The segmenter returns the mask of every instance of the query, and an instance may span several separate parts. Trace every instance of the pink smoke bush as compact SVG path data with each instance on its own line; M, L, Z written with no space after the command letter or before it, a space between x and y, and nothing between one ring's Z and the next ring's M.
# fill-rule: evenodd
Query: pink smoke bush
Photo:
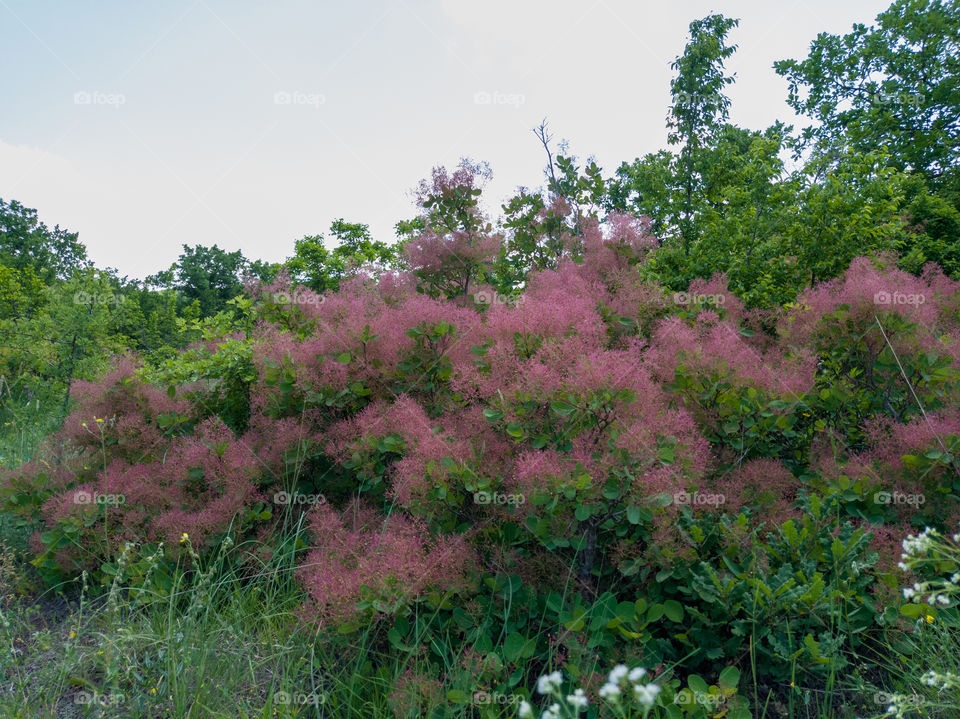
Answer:
M470 570L475 566L475 559L462 536L431 537L423 524L398 514L385 518L375 510L354 502L340 512L326 505L319 506L310 514L310 526L314 539L314 547L305 557L298 574L311 599L312 610L306 617L313 621L338 623L357 616L356 604L362 600L377 601L385 605L411 603L425 593L457 591L468 587Z

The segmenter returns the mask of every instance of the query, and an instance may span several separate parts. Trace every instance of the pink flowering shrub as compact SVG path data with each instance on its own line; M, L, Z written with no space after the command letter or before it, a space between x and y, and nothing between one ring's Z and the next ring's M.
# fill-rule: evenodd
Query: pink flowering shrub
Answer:
M796 519L801 514L797 508L798 491L803 484L780 462L767 458L749 460L738 468L718 478L713 486L723 497L722 510L733 514L748 509L764 520L776 524L781 524L791 518Z
M873 416L883 416L902 423L924 410L929 412L955 405L960 400L955 379L960 368L955 307L960 297L960 284L930 270L919 278L897 269L893 258L882 256L872 259L856 258L844 275L803 292L796 305L780 319L779 332L785 345L804 348L818 356L816 409L824 425L837 435L850 451L862 451L870 440L864 434L865 423Z
M386 518L371 508L354 501L340 512L325 504L310 513L310 526L315 547L307 553L299 570L299 576L310 598L306 616L308 620L335 624L354 619L359 615L373 616L390 613L427 592L449 593L467 589L475 558L462 536L431 536L422 522L395 513Z
M864 333L865 348L873 354L878 353L883 343L872 331L878 317L882 321L895 318L916 324L934 337L940 312L933 288L924 280L898 269L890 257L882 257L876 260L861 257L853 260L849 268L842 276L809 289L800 295L795 308L785 317L780 330L787 341L798 345L823 347L839 338L841 332L858 339ZM922 333L919 337L902 337L901 349L906 350L911 346L907 341L919 342L918 346L929 348L932 337ZM952 294L960 292L960 283L953 283ZM947 289L948 280L940 289L941 297Z
M414 275L421 280L423 288L429 295L465 299L487 274L500 248L501 238L491 232L490 226L479 207L477 199L481 192L483 182L490 177L489 168L463 161L451 176L443 167L434 168L431 179L422 181L417 191L417 202L422 211L423 230L407 242L404 248L404 256Z
M464 164L451 174L439 167L418 190L419 215L403 247L405 271L346 277L336 290L318 294L279 275L271 284L249 285L242 318L219 333L211 324L202 340L166 367L140 370L127 359L97 382L74 385L71 414L35 459L1 477L5 506L40 527L34 541L42 568L68 573L105 569L125 543L164 544L176 561L184 534L204 559L226 538L249 541L257 558L292 551L304 600L301 617L327 632L373 625L395 644L427 636L476 644L478 656L502 662L488 674L508 676L532 655L542 664L548 647L528 643L527 615L577 632L590 622L590 637L563 640L571 655L581 658L644 636L644 648L665 664L695 650L681 634L702 640L705 666L718 656L743 656L746 628L780 633L783 618L798 616L797 596L822 597L822 612L834 611L816 583L862 591L876 560L891 570L892 526L957 517L959 284L928 268L920 278L902 273L887 258L857 259L842 277L803 292L797 305L759 314L730 292L724 275L694 281L678 295L646 279L645 265L658 244L646 219L623 214L592 217L565 197L524 206L532 215L514 221L505 239L493 232L478 203L484 168ZM415 678L397 691L418 707L434 701L435 684ZM757 638L757 650L772 658L793 645L781 634ZM926 495L926 507L875 501L876 492ZM725 613L757 607L732 630ZM843 567L833 563L835 540L843 545ZM773 588L761 607L756 581ZM801 575L810 587L782 589Z

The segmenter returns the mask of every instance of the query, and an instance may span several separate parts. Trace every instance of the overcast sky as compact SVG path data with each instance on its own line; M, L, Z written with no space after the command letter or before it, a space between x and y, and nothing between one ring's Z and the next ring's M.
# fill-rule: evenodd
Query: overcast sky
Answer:
M786 84L771 68L776 59L802 57L818 32L843 33L855 22L869 23L890 1L850 0L648 2L644 0L403 0L320 2L281 0L167 0L163 2L0 0L0 197L36 208L44 222L78 231L94 262L140 278L170 265L186 242L241 250L248 258L280 261L291 254L295 238L327 231L332 218L369 223L376 239L394 240L393 224L415 214L409 190L436 165L454 166L462 156L490 162L495 176L488 197L493 210L518 186L539 186L545 158L530 130L547 116L557 139L566 138L575 155L595 157L608 174L624 161L666 146L665 115L669 100L670 62L682 51L689 21L716 11L742 20L730 39L740 47L729 67L738 76L731 95L733 123L757 129L793 116L785 102Z

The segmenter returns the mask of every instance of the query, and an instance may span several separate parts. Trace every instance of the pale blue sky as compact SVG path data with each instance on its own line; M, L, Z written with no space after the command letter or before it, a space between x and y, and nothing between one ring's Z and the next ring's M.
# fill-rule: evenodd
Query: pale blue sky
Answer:
M755 129L793 116L784 101L787 87L771 68L773 60L803 56L818 31L847 32L853 22L870 23L889 1L847 0L664 2L565 0L387 0L367 2L169 0L165 2L0 0L0 196L37 208L42 220L78 231L94 262L139 278L170 265L184 243L216 244L254 259L283 260L301 235L325 232L334 217L368 223L378 239L393 240L393 224L415 214L408 191L437 164L454 165L462 155L490 162L495 174L488 199L494 211L517 185L539 186L545 157L530 131L546 115L558 139L567 138L578 156L594 155L608 173L621 162L665 146L671 60L682 50L689 21L713 11L742 19L731 38L740 48L729 66L739 78L732 92L732 121Z

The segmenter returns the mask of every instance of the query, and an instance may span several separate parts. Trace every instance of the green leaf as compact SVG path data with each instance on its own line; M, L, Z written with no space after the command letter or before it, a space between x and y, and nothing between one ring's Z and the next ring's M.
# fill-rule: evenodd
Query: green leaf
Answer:
M731 689L735 689L738 685L740 677L740 672L735 666L728 666L720 673L718 681L719 685L723 688Z
M463 705L472 702L472 696L466 692L454 689L447 691L447 701L453 704Z
M690 675L687 682L690 689L695 693L704 695L709 693L709 687L705 680L698 675Z
M342 352L336 356L335 361L341 364L348 364L351 360L351 356L349 352Z
M525 637L515 632L510 634L504 639L503 650L504 659L509 662L515 662L520 656L524 648L526 641Z
M523 437L525 433L523 428L521 424L516 422L512 422L507 425L506 430L507 434L511 436L516 438Z
M911 603L906 603L900 607L900 613L913 619L917 619L925 615L927 610L926 605Z
M669 619L674 622L681 622L684 615L684 608L677 600L668 600L663 603L664 613L667 617Z

